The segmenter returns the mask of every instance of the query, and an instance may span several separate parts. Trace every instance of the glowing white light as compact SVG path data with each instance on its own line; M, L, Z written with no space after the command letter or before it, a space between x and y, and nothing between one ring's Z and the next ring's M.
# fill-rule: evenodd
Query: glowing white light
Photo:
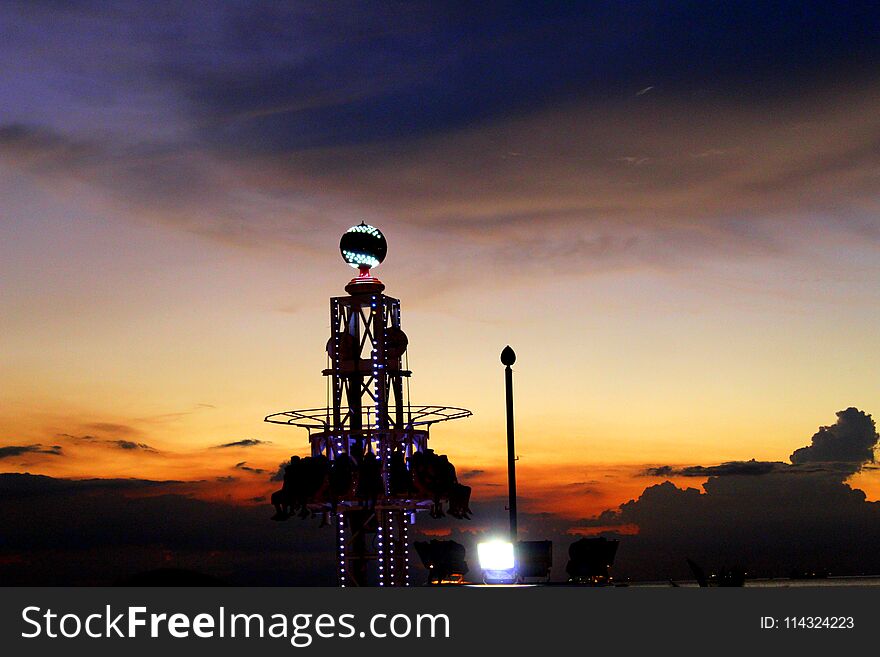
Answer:
M371 225L361 224L362 225L353 226L345 232L352 233L365 233L373 236L377 238L380 234L379 230Z
M478 557L482 570L510 570L515 567L514 548L512 542L501 540L492 540L494 541L483 542L478 544Z
M366 265L371 268L378 266L380 263L378 259L372 255L353 252L347 250L343 250L343 255L346 261L353 267L357 269L361 265Z

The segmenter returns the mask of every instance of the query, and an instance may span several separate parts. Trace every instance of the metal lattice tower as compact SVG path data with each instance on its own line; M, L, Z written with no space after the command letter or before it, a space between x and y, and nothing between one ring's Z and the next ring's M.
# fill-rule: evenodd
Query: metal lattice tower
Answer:
M364 586L372 582L381 586L405 586L409 584L409 532L418 511L430 508L436 501L412 488L395 488L395 467L410 467L412 455L428 450L429 427L436 422L470 416L469 410L451 407L410 405L404 380L411 376L404 359L408 340L401 327L400 301L383 294L384 285L370 274L370 267L378 265L385 256L384 238L379 230L361 223L344 235L341 247L344 259L361 271L345 288L349 295L330 298L330 337L327 344L328 366L322 373L329 379L330 397L328 407L278 413L267 417L265 421L308 428L312 457L325 457L332 465L347 466L360 473L343 493L331 500L315 499L307 503L309 512L332 515L336 541L338 582L340 586ZM380 488L366 496L359 490L367 463L378 469Z

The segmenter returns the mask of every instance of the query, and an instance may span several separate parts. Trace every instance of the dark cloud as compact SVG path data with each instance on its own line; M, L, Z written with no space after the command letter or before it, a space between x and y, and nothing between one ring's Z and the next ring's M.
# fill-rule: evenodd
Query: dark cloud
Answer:
M289 463L289 461L282 461L277 470L273 473L269 479L270 482L282 482L284 479L285 468Z
M157 450L147 444L124 440L117 440L113 441L105 441L125 450L139 450L157 452Z
M647 488L640 497L585 523L600 527L638 526L638 536L627 536L623 542L618 566L620 571L634 577L661 578L668 576L687 577L686 556L715 568L741 566L755 575L782 576L797 568L824 568L836 573L871 573L880 571L880 560L874 547L880 538L880 509L876 503L866 502L864 493L825 475L794 477L774 473L759 477L749 476L712 477L703 485L704 493L694 488L681 489L668 482Z
M566 491L568 493L575 493L584 496L601 496L603 493L600 487L595 484L599 483L595 481L583 481L579 482L571 482L560 486L559 488Z
M160 451L145 443L122 439L105 439L91 434L81 435L76 435L64 433L57 436L76 442L84 442L95 445L103 445L128 451L137 451L150 452L158 454ZM90 425L95 428L111 426L116 428L124 425Z
M871 416L852 408L839 412L837 424L819 429L810 445L792 454L792 464L754 461L730 462L715 466L660 467L647 470L651 476L677 476L708 477L702 492L695 488L680 489L668 482L646 488L640 497L580 523L586 527L612 528L637 526L637 536L624 536L619 555L619 571L635 577L690 577L684 559L689 557L712 568L739 566L756 575L783 576L796 569L825 569L838 574L880 573L880 556L875 547L880 538L880 503L867 501L863 491L852 488L845 480L865 463L872 463L877 436Z
M272 442L255 439L243 439L238 441L217 445L213 448L223 448L246 447L270 444Z
M97 422L85 425L86 428L101 433L119 435L124 435L139 434L140 430L131 425L119 423Z
M248 466L246 461L235 464L234 469L240 470L248 472L255 474L262 474L267 473L265 469Z
M62 447L57 445L45 447L41 444L30 444L32 445L4 446L0 447L0 459L15 457L27 454L44 454L58 456L62 456Z
M74 490L84 492L103 491L107 492L122 491L140 491L184 485L184 482L172 480L158 481L139 479L72 479L54 478L42 475L36 475L16 473L0 474L0 495L2 499L12 501L22 497L45 494L62 495Z
M865 469L870 469L874 461L874 450L879 438L872 416L851 407L837 413L838 420L834 425L820 427L811 440L811 445L796 450L790 457L791 464L780 462L764 462L755 460L726 462L719 465L675 467L668 465L647 468L643 473L647 476L660 477L678 476L687 477L710 477L777 474L804 474L826 472L837 472L844 476Z
M60 433L56 434L57 438L73 441L95 441L100 440L98 437L90 434L82 435L77 435L66 433Z
M657 477L676 476L690 477L745 476L763 475L786 470L788 465L780 462L762 462L754 460L747 461L735 461L712 466L690 466L679 468L674 468L670 465L649 468L645 470L644 475Z
M486 471L481 469L472 469L457 473L458 479L466 479L478 477L486 473Z
M196 491L198 484L136 480L70 480L23 474L1 474L0 479L0 527L0 580L6 585L108 585L137 573L160 567L178 567L200 571L236 585L333 584L332 534L318 529L317 522L296 520L288 523L271 523L269 505L246 506L198 500L186 491ZM289 563L291 553L298 555L293 566Z
M837 413L838 421L833 425L821 428L813 435L810 445L796 450L790 456L791 462L796 465L807 464L824 464L839 467L845 472L855 472L865 464L874 462L874 449L878 441L878 434L876 430L875 423L870 415L851 407Z

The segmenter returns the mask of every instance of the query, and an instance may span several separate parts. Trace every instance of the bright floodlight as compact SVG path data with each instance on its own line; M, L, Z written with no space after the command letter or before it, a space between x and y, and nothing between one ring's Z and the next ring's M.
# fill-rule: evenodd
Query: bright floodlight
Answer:
M362 223L349 229L343 235L340 242L340 250L344 260L351 266L357 269L368 270L377 266L383 261L387 253L387 242L381 231L376 227Z
M485 582L490 584L499 583L512 583L516 581L517 577L514 550L514 546L511 542L500 540L495 540L477 544L478 556Z
M514 553L514 547L512 543L501 540L495 540L487 542L478 543L478 556L481 568L484 570L505 570L513 568L515 564Z

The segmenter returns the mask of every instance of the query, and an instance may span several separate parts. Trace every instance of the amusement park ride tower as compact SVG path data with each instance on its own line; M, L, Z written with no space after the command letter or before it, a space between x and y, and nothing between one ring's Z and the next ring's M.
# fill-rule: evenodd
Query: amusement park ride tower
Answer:
M369 271L384 260L388 246L380 230L363 222L345 232L339 245L344 260L360 272L345 288L348 296L330 298L330 337L327 343L328 368L322 372L329 382L328 407L289 411L269 415L265 421L307 428L311 445L311 457L296 462L300 478L312 481L296 495L279 491L277 501L293 500L292 506L302 508L302 515L321 514L332 523L336 540L336 567L339 586L409 586L409 533L418 511L430 510L432 517L442 513L442 500L448 500L450 515L467 518L469 489L457 483L452 465L427 447L431 424L471 416L470 411L455 407L411 405L409 401L407 337L401 328L400 300L382 294L385 286ZM303 469L307 460L311 475Z

